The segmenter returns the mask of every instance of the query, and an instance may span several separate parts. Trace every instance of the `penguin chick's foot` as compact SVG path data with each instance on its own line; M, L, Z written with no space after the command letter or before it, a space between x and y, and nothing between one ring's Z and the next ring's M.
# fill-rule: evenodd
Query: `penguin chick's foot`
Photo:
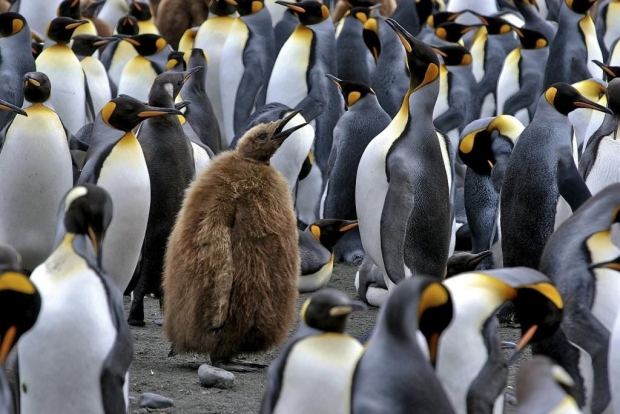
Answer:
M254 372L260 369L268 368L268 365L253 363L237 359L222 359L216 360L212 358L213 366L222 369L229 371L236 372Z

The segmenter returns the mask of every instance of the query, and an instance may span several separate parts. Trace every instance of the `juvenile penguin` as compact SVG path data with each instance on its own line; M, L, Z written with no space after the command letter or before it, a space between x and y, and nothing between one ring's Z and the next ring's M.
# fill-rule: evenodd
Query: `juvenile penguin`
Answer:
M400 283L389 296L379 315L376 328L357 365L352 382L351 401L351 413L375 414L388 412L396 414L410 413L413 406L421 412L431 412L441 414L453 413L450 401L436 375L434 369L437 362L437 349L442 333L451 322L453 315L453 307L449 291L434 278L417 275ZM428 347L427 356L418 341L418 332L422 333Z
M47 37L56 43L45 49L36 59L36 70L46 74L54 87L54 92L50 98L50 103L70 133L75 134L87 122L86 113L86 93L85 76L79 60L68 45L76 28L88 22L84 20L79 21L64 17L57 17L50 24L47 31Z
M122 413L128 409L128 372L133 356L133 345L129 328L124 320L121 292L101 268L102 246L107 228L112 218L112 202L106 190L93 185L80 185L69 191L65 198L64 224L67 234L45 263L36 268L30 279L36 286L42 298L42 305L38 320L34 327L21 338L18 345L21 398L21 413L26 414L46 412L51 414L77 412ZM49 348L54 350L54 358L48 357Z
M185 191L195 176L195 171L192 146L190 141L186 136L177 116L171 115L146 119L141 125L137 137L145 157L150 183L150 205L139 269L136 276L137 285L134 289L131 285L128 290L133 291L132 304L128 320L131 325L144 326L143 297L152 292L161 298L161 280L167 241L182 203ZM174 109L174 101L186 81L193 75L197 74L203 68L199 67L187 72L166 72L156 78L149 94L149 106Z
M67 133L58 115L45 105L50 97L52 87L48 78L44 73L32 72L24 76L22 85L26 101L32 103L23 110L3 102L0 109L13 111L24 116L17 116L7 127L0 156L0 190L4 195L0 201L0 213L4 219L0 222L0 242L12 244L22 255L24 270L31 271L48 257L54 246L54 235L57 209L65 194L73 185L72 163L68 143Z
M362 345L355 339L345 333L348 317L354 311L365 310L363 303L353 301L343 292L333 289L325 289L316 293L303 304L301 314L302 326L284 347L269 369L266 389L261 405L260 414L296 412L300 414L326 412L337 414L350 414L350 384L356 364L363 351Z
M359 297L366 303L375 307L381 307L387 298L388 296L388 289L382 272L371 260L365 257L356 274L354 285Z
M338 77L344 80L358 82L368 85L370 84L370 77L376 66L376 63L372 54L364 42L363 29L364 25L370 17L372 9L365 7L356 7L346 12L342 25L342 28L338 34L336 39Z
M35 65L33 56L31 50L31 33L28 25L24 17L16 13L10 12L0 14L0 77L3 81L0 84L0 97L11 103L21 107L23 103L23 77L26 73L35 71ZM15 115L9 111L0 111L0 130L4 128Z
M168 243L163 284L166 301L164 308L164 331L176 351L183 353L193 351L209 354L213 364L228 369L248 369L241 363L230 359L240 354L263 352L282 342L294 322L297 293L297 282L300 269L295 216L289 187L283 177L269 165L269 160L285 139L304 124L283 131L284 127L298 112L293 112L282 120L256 126L246 133L235 150L220 154L190 186Z
M222 106L226 144L223 148L228 148L234 137L246 124L254 108L259 108L264 105L267 85L275 60L275 40L273 32L271 17L262 0L236 0L236 8L239 16L232 25L222 49L219 64L221 104Z
M309 225L304 231L299 230L299 246L301 261L301 273L299 281L299 291L303 293L314 291L326 285L329 281L332 274L334 262L334 247L339 240L350 230L357 228L357 221L329 219L323 219Z
M173 48L178 49L180 41L187 29L201 25L208 18L209 12L209 1L201 0L196 0L187 2L183 0L162 0L158 8L158 12L156 18L156 22L161 34Z
M540 261L540 271L546 274L558 288L564 300L564 313L562 327L553 337L534 346L533 353L551 357L568 372L575 381L576 399L580 407L586 412L601 413L609 408L611 398L608 361L610 345L610 334L618 315L617 297L620 293L620 285L617 272L599 264L614 260L620 254L620 250L611 242L611 226L618 222L618 211L620 207L620 184L613 184L589 199L558 228L549 239Z
M391 119L380 106L373 89L362 83L343 80L327 75L336 85L343 95L345 106L347 110L339 120L334 130L334 141L330 155L328 177L321 205L321 217L353 220L357 219L355 200L356 173L361 157L369 142L389 125ZM358 229L354 229L345 235L335 246L336 262L344 262L360 264L364 254Z
M565 0L561 6L558 22L558 30L550 49L548 62L545 72L543 87L548 88L556 82L565 82L571 84L590 78L602 78L603 72L592 60L603 61L603 55L597 39L595 26L588 12L593 3L588 0Z
M572 127L567 117L570 112L578 108L589 108L611 114L609 109L585 98L573 87L564 83L558 83L551 86L541 97L533 121L524 129L519 138L519 144L514 148L507 166L501 194L501 222L503 258L505 267L523 266L538 268L540 258L544 247L553 230L558 202L561 196L570 206L573 212L591 196L590 192L581 177L573 158L572 135Z
M447 137L435 130L432 121L432 114L439 91L439 61L433 50L403 30L395 21L388 19L387 23L396 31L405 49L410 76L410 85L399 112L389 126L371 141L364 152L358 166L356 184L356 205L362 243L366 254L385 274L387 286L391 288L410 274L424 274L441 279L445 276L446 261L453 249L453 213L452 209L454 164L453 151Z
M114 220L110 226L103 246L108 253L103 258L103 265L120 291L124 292L130 281L138 262L145 235L150 206L151 192L149 173L142 147L132 130L147 118L172 114L180 114L179 110L168 108L153 108L142 103L133 98L125 96L111 100L100 113L94 123L91 140L79 179L77 184L92 183L104 188L112 196Z
M500 115L493 118L486 118L475 121L466 127L462 134L458 149L459 158L468 166L465 177L464 190L465 208L472 241L472 253L479 253L492 248L496 251L495 245L500 241L501 233L499 227L499 211L500 195L505 173L512 151L524 127L516 118L508 115ZM496 255L483 259L479 269L490 269L496 267L501 267L501 256Z

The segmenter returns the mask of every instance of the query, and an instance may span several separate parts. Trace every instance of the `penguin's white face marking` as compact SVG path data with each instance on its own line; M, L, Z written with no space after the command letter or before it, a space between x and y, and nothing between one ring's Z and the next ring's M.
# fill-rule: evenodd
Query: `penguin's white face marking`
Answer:
M65 212L67 212L73 202L77 199L86 195L88 192L87 188L82 186L80 186L73 188L67 195L65 201Z

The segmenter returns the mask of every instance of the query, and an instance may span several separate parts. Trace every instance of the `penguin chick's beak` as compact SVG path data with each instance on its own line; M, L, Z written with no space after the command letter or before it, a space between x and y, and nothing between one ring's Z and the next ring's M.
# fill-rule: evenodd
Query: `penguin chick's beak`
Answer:
M290 128L275 135L274 135L273 139L281 140L283 141L291 135L296 131L308 125L308 123L306 122L291 128Z
M573 105L577 108L583 108L590 109L606 113L612 115L614 114L612 110L606 107L592 101L582 96L576 99Z
M184 83L194 74L199 71L201 71L205 68L202 66L198 66L186 72L184 72L183 84Z
M81 20L74 23L71 23L65 26L65 29L68 30L74 29L89 22L88 20Z
M340 305L332 307L329 312L330 316L339 316L348 315L354 311L359 311L366 310L367 306L364 303L356 301L351 301L346 305Z
M289 8L289 9L298 13L303 13L307 12L301 7L296 5L296 4L279 0L274 3L276 3L282 5Z
M294 132L303 127L307 125L308 123L301 124L295 127L290 128L284 131L283 130L290 120L294 118L298 114L302 111L299 110L294 110L282 120L274 132L273 139L281 140L283 141L287 138Z
M159 116L172 115L183 115L179 110L171 108L160 108L152 107L145 105L145 109L137 114L141 118L147 118Z
M16 113L27 117L28 115L23 109L3 100L0 100L0 110L2 110Z

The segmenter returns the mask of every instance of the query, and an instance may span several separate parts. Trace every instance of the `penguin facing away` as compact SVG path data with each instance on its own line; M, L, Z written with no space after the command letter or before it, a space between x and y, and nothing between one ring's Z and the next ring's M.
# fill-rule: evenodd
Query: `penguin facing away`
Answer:
M323 219L309 225L304 231L299 231L299 246L301 262L301 274L299 280L299 291L303 293L314 291L326 285L329 281L332 274L334 262L334 247L342 237L350 230L357 228L357 221L329 219Z
M220 154L191 185L168 243L164 273L164 291L166 299L163 329L174 349L180 353L194 351L209 354L214 365L231 370L249 370L257 365L231 360L239 354L262 352L276 345L283 340L294 321L299 269L296 223L289 187L283 177L269 165L269 160L278 147L296 130L304 125L283 130L286 125L298 112L293 112L282 120L257 126L246 133L235 150Z
M124 320L121 293L101 268L102 246L107 228L112 218L112 201L106 191L97 186L86 184L71 189L65 196L64 225L67 231L62 241L47 260L33 272L30 279L36 286L42 298L42 305L38 320L34 327L21 338L18 345L21 398L21 413L27 414L44 412L55 413L79 412L124 413L128 407L128 372L133 356L133 345L129 328ZM45 357L50 346L54 349L54 358Z
M362 345L355 339L345 334L347 319L352 312L363 310L367 307L359 302L350 300L343 292L333 289L324 289L314 294L303 304L301 314L302 326L284 347L269 369L267 386L261 405L260 414L293 412L302 413L328 412L333 413L350 413L350 386L356 364L363 351Z

